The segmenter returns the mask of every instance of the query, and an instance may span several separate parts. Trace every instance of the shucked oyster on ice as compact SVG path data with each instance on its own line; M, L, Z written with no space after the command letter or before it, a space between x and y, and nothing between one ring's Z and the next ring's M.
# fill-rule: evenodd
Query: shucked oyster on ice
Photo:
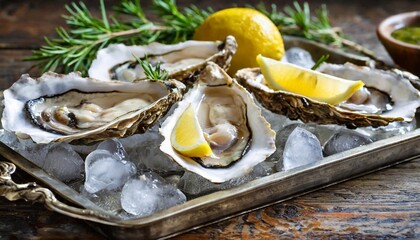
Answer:
M299 119L305 122L313 122L321 124L336 124L345 125L350 128L369 126L377 127L381 126L385 126L394 121L411 121L415 115L416 110L420 105L420 96L419 91L412 86L410 82L393 72L362 67L348 63L344 65L328 64L323 64L318 70L322 72L343 78L353 80L362 80L365 84L366 88L351 97L348 101L335 106L314 100L304 96L284 91L274 91L267 86L259 68L239 70L235 76L241 84L251 91L262 105L270 111L287 116L291 119Z
M237 45L235 38L229 35L224 42L198 41L188 41L172 45L168 45L157 43L141 46L127 46L123 44L114 44L98 51L96 59L92 63L88 72L90 77L102 80L108 80L131 81L144 78L146 77L142 68L137 62L134 56L143 60L147 54L149 62L153 65L160 62L162 68L168 71L170 78L187 81L186 79L203 69L207 62L211 61L216 63L225 70L229 67L232 56L236 51Z
M65 76L49 72L36 79L32 79L29 75L25 74L4 93L4 100L5 108L3 113L2 122L4 129L14 132L20 137L29 137L37 143L61 142L62 141L84 143L94 142L113 137L122 137L144 132L166 113L170 107L182 97L181 91L185 86L180 82L173 80L163 82L146 80L138 82L100 81L94 79L81 77L79 73L71 73Z
M200 175L213 182L223 182L243 175L252 170L254 166L263 161L275 151L275 132L271 130L270 125L261 115L261 111L254 101L250 93L248 92L214 63L209 63L200 75L194 86L184 97L173 114L166 119L160 130L165 139L159 148L187 170ZM196 109L198 119L201 128L213 151L213 156L202 158L193 158L183 155L175 150L171 143L171 135L181 114L191 105Z

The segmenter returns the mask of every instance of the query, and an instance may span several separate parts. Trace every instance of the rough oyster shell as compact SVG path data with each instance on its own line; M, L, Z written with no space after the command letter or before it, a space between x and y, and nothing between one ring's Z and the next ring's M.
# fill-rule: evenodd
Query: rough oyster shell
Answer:
M20 79L4 92L4 101L5 107L2 119L2 124L5 130L12 131L22 138L29 136L33 141L40 143L59 142L63 141L77 143L88 143L114 137L122 137L144 132L166 113L170 107L182 97L181 91L185 86L180 82L173 80L165 82L144 80L139 82L100 81L94 79L81 77L79 73L71 73L67 75L61 75L50 72L43 74L39 79L33 79L27 74L22 75Z
M321 124L336 124L345 125L350 128L369 126L375 127L388 125L392 121L411 121L415 114L416 110L420 105L420 96L419 91L412 86L408 80L393 72L362 67L351 64L340 65L330 64L323 64L319 69L320 71L343 78L363 81L367 87L371 87L377 89L381 92L386 93L390 99L390 108L379 114L364 113L350 110L313 100L304 96L283 91L275 91L267 87L264 83L264 78L261 73L259 68L239 70L236 74L235 78L246 88L253 93L258 100L264 107L273 112L284 115L292 119L299 119L305 122L313 122Z
M236 52L237 44L234 36L228 36L224 42L198 41L188 41L172 45L168 45L157 43L141 46L127 46L123 44L114 44L98 51L96 59L92 63L88 72L90 77L102 80L111 80L130 81L145 78L144 72L134 57L135 56L141 59L147 55L149 60L152 64L160 62L161 68L166 69L169 73L169 78L187 82L190 77L203 69L207 62L211 61L214 62L224 69L228 70L232 56Z
M254 166L263 161L275 151L275 132L270 128L270 124L262 117L260 108L256 105L252 96L241 86L236 81L231 79L220 67L213 63L209 63L198 77L198 80L193 87L184 97L172 115L167 118L160 129L161 134L166 138L162 143L160 149L187 170L196 173L213 182L223 182L233 178L239 177L251 171ZM245 145L241 144L242 142L240 138L235 139L236 142L232 146L217 153L209 159L196 159L184 156L175 150L171 144L171 134L176 124L179 117L191 104L197 111L201 127L204 132L215 126L212 122L216 122L217 126L221 126L221 123L226 123L234 125L237 129L244 128L248 133L243 135ZM213 110L218 113L216 121L214 117L207 119ZM218 150L213 147L213 153ZM227 156L222 154L229 152ZM227 108L230 110L219 110ZM231 114L233 110L236 114ZM233 146L237 149L232 150Z

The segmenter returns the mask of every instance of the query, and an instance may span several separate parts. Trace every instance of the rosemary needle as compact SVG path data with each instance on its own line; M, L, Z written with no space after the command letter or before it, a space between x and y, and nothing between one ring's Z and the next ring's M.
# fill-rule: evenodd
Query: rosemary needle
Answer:
M168 72L164 69L161 68L160 62L158 62L154 67L149 61L148 55L145 55L144 60L138 58L137 56L133 55L133 56L136 60L141 66L143 68L144 72L148 79L158 81L156 80L161 80L163 81L168 79L170 77L169 76Z
M375 60L380 61L373 52L354 42L349 40L344 37L341 29L336 27L332 27L328 15L328 11L325 4L321 5L321 8L315 10L315 16L311 15L309 4L306 2L301 6L298 2L294 2L293 7L289 6L286 6L283 11L278 10L277 5L272 4L269 11L263 3L257 5L256 9L267 15L278 27L282 34L302 37L311 40L329 45L333 45L342 48L347 48L359 53L367 56Z
M311 69L311 70L315 70L324 62L329 58L329 56L327 53L326 55L322 55L313 66Z
M44 71L59 71L65 73L73 71L79 71L86 74L92 62L96 58L96 52L112 43L123 43L133 45L140 45L158 42L169 44L191 39L195 30L208 16L214 12L213 8L201 9L193 5L182 9L177 8L175 0L153 0L152 7L157 16L157 21L153 22L147 18L139 0L122 0L119 5L112 7L116 12L131 17L128 21L121 20L115 16L109 16L106 11L104 1L100 0L100 7L101 17L97 18L92 15L86 5L82 2L65 5L68 15L63 16L68 28L58 27L56 30L58 37L53 39L45 38L46 45L32 52L32 55L23 60L36 61L38 66ZM325 5L315 11L317 15L311 16L308 3L299 4L295 1L293 6L286 6L283 11L278 10L276 5L272 4L269 11L264 4L259 4L256 8L268 16L278 27L283 34L299 36L311 40L340 47L347 47L377 60L371 51L343 37L340 29L332 27L328 18L328 13Z
M73 71L79 71L85 74L96 56L97 51L113 43L121 43L142 45L157 41L164 43L174 43L187 40L191 37L195 28L211 13L211 9L203 10L193 6L179 11L174 0L153 0L153 7L162 20L159 22L153 22L148 20L140 4L140 0L123 0L119 6L114 7L114 10L121 14L129 15L133 18L128 21L122 21L113 16L108 16L105 8L104 1L100 0L100 6L101 18L95 18L90 12L86 5L82 1L78 4L74 3L65 6L68 15L63 16L66 21L68 31L62 27L58 27L56 31L59 37L52 39L45 38L46 45L32 52L32 56L23 59L29 61L37 61L37 65L44 71L60 71L66 73Z

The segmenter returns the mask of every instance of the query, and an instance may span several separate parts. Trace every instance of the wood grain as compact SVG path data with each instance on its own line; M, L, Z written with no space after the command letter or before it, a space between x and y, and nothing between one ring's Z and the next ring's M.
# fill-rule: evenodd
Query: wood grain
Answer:
M0 60L0 89L5 89L11 86L14 82L18 80L21 75L28 72L31 76L39 76L41 72L37 69L32 67L34 62L23 61L23 59L31 54L31 50L23 49L2 49L0 51L1 55Z
M420 239L420 158L410 162L402 164L277 204L177 236L173 239ZM60 14L65 13L63 5L70 1L58 0L29 1L19 0L10 1L0 0L0 89L8 88L21 74L29 72L34 76L39 75L39 71L31 70L32 62L21 62L22 57L30 55L31 50L43 45L43 36L54 37L54 27L64 24ZM21 201L11 202L0 197L0 239L106 239L102 235L91 228L87 223L47 210L40 204L34 204ZM323 2L327 3L334 26L342 27L345 33L358 42L374 51L382 57L390 61L389 57L376 38L375 27L385 17L395 13L420 9L420 2L411 0L399 1L368 1L356 0L350 1L339 0L337 1L310 1L311 8L316 8ZM206 1L193 1L197 5L203 7L211 4L215 9L230 6L231 2L215 0L210 3ZM13 176L17 182L35 181L25 173L19 172ZM93 10L97 5L97 1L85 1ZM276 1L280 7L293 1ZM192 2L187 0L177 2L184 6ZM110 6L119 1L105 1L106 6ZM255 4L260 1L255 0L247 3ZM98 14L97 8L92 14Z
M420 164L420 158L388 169L340 184L278 204L195 231L183 235L174 239L196 239L203 236L211 236L215 239L265 239L269 238L296 239L331 238L335 239L354 238L376 239L387 238L407 238L418 239L420 235L420 198L419 187L420 175L418 171Z

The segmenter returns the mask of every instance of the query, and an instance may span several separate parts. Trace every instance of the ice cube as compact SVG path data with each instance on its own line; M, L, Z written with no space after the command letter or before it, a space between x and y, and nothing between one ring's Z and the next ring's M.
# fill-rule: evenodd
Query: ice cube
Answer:
M240 177L229 180L228 183L227 188L229 188L243 184L253 180L256 179L267 176L273 173L272 165L270 163L261 162L261 163L256 165L252 170L252 171Z
M8 146L30 161L37 165L37 166L42 167L44 163L46 155L48 152L49 148L53 146L58 143L48 144L36 144L30 139L20 139L13 133L5 130L1 130L0 142L1 141Z
M0 141L7 145L8 146L12 148L16 148L16 146L19 142L15 134L11 132L7 131L3 129L0 129Z
M372 141L370 138L355 131L343 129L335 134L325 143L324 148L324 154L327 156L354 148L371 143Z
M270 175L274 173L275 163L276 162L267 161L267 160L260 163L254 167L252 172L248 175L251 175L253 178L254 179Z
M292 47L286 51L285 58L287 62L309 69L313 67L315 63L312 58L311 54L307 51L301 48L296 47Z
M44 164L43 162L42 168L49 173L56 177L60 180L64 182L68 182L72 180L79 179L82 177L83 170L84 166L84 162L80 155L74 151L70 145L66 143L61 143L59 144L54 144L48 149L48 153L46 154Z
M124 147L127 151L130 159L132 161L140 168L144 168L163 173L172 172L180 172L184 170L159 149L161 143L163 139L159 132L153 131L148 131L143 134L138 134L121 140Z
M319 141L314 134L300 127L296 127L293 131L289 136L286 142L283 153L283 169L286 171L294 168L312 163L318 161L322 159L322 149Z
M186 196L178 189L171 185L166 183L164 179L154 173L146 173L136 178L130 179L123 187L121 195L121 204L123 209L129 213L138 216L146 216L167 208L186 202Z
M110 139L105 140L98 145L96 149L99 150L101 149L109 151L109 152L114 154L117 158L122 159L122 160L127 158L127 154L122 144L118 139L114 138Z
M176 187L178 184L182 176L181 175L177 175L176 174L172 175L164 176L165 181L169 184Z
M118 215L122 212L121 201L121 191L110 190L102 190L95 193L91 193L87 192L85 189L80 193L90 199L91 201L101 208L116 215Z
M280 160L279 165L278 163L277 168L280 172L283 169L282 162L283 149L289 136L297 126L306 130L307 130L315 135L318 140L320 141L321 145L327 141L334 133L343 128L339 126L333 125L320 125L309 123L304 124L302 123L296 122L288 125L284 127L279 131L277 132L276 137L276 151L269 158L270 161L275 161Z
M309 131L315 135L318 139L320 141L321 145L325 144L326 141L330 139L332 135L333 135L337 132L343 130L341 129L346 129L345 127L337 125L329 124L331 125L320 125L312 123L307 123L301 127Z
M99 143L92 143L94 144L80 145L76 145L70 144L74 151L78 153L84 158L90 153L97 149Z
M135 165L131 162L126 160L122 160L115 154L111 153L106 150L100 149L94 151L88 155L85 161L85 171L86 175L85 184L85 188L88 192L93 193L97 192L101 190L105 189L109 190L116 189L124 185L127 180L136 173L136 169Z
M252 180L266 176L273 172L271 164L259 163L261 164L256 165L251 172L241 177L232 179L228 181L221 183L214 183L208 180L197 174L190 172L185 172L178 183L178 187L184 192L189 195L194 196L198 196L213 192L215 191L227 189L243 184Z
M261 109L261 114L270 124L272 129L276 132L283 128L283 127L292 123L297 122L287 118L286 116L274 113L270 111L263 107L262 106L260 103L256 102L256 103Z
M83 159L74 151L72 146L66 143L60 143L38 144L34 143L31 139L18 139L14 133L3 130L0 131L0 141L1 141L16 151L28 160L35 164L59 179L66 182L79 178L83 171Z
M275 152L270 156L269 155L268 161L275 162L281 161L277 165L281 166L280 169L281 172L282 166L282 157L285 144L287 140L287 139L291 133L296 127L301 126L302 128L303 124L301 123L293 123L286 126L285 126L278 131L277 130L275 142L276 148Z
M218 183L220 184L213 183L199 175L191 172L186 171L179 181L178 186L182 191L189 195L196 196L202 195L205 194L219 190L226 189L227 187L227 183Z
M292 132L298 127L304 128L304 124L300 123L295 123L286 126L276 133L276 147L279 147L284 149L286 142Z
M23 140L25 141L20 140L20 144L18 148L16 149L15 150L24 157L38 166L42 168L49 150L51 148L58 144L59 143L45 144L36 144L34 143L30 140Z
M84 178L80 178L80 179L72 181L66 184L74 190L80 193L84 192L82 191L87 191L84 188L84 184L85 180Z
M363 134L364 135L369 136L373 141L377 141L383 139L389 138L395 136L404 134L415 129L416 129L416 122L414 118L413 121L409 122L393 122L387 125L388 126L383 126L375 128L371 127L365 127L356 129L356 131Z

